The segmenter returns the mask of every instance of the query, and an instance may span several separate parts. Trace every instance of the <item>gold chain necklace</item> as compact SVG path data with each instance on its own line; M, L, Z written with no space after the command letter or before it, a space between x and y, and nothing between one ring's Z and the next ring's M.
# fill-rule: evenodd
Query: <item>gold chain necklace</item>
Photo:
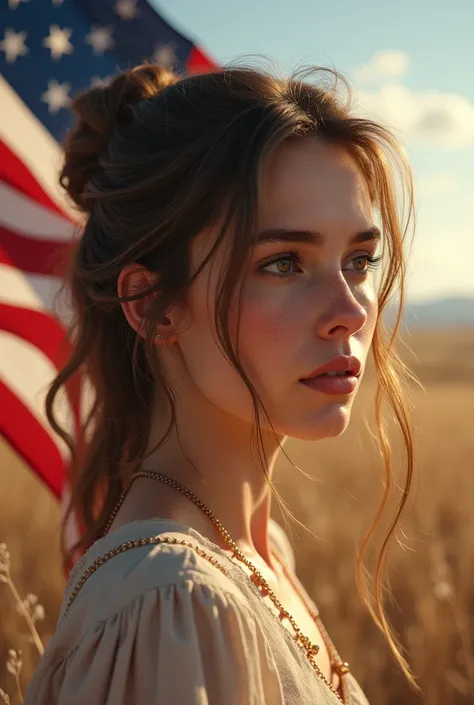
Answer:
M142 477L158 480L182 493L192 501L209 517L233 552L233 555L246 565L252 573L251 579L257 587L262 597L268 595L277 609L280 623L287 618L294 630L296 642L304 650L309 661L319 677L337 697L344 704L343 698L321 671L314 658L319 651L320 647L314 644L302 633L291 614L285 609L261 573L242 552L219 520L215 517L211 511L200 499L184 486L164 474L144 470L134 473L129 480L112 512L102 533L102 537L106 535L109 530L135 479ZM349 672L349 664L341 660L320 618L318 613L311 609L297 587L286 568L283 561L279 560L286 577L305 604L312 618L319 628L327 647L333 669L341 680L343 675Z

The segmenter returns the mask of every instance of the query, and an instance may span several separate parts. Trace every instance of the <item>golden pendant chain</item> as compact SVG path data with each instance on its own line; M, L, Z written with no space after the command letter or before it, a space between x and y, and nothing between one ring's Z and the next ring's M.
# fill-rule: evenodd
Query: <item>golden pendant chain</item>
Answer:
M303 634L292 616L283 606L261 573L242 552L221 523L201 500L188 489L168 476L150 471L143 470L133 474L129 482L123 491L108 520L101 537L105 536L109 530L134 480L140 477L158 480L182 493L192 501L209 517L231 549L236 558L246 565L252 574L251 578L262 596L268 595L278 611L279 620L288 619L295 633L296 642L305 653L312 666L319 677L337 697L344 704L343 699L322 672L314 659L320 647L314 644ZM167 543L178 543L190 546L200 554L199 546L169 537L155 537L126 542L95 561L85 573L71 596L65 611L64 617L77 594L90 575L109 558L132 547L162 542ZM310 609L305 600L303 600L316 624L318 625L328 649L333 669L337 672L340 678L349 671L349 665L341 660L317 612ZM283 563L279 561L288 579L297 593L300 593ZM215 560L210 561L227 574L224 568ZM208 555L203 552L203 556L210 559Z

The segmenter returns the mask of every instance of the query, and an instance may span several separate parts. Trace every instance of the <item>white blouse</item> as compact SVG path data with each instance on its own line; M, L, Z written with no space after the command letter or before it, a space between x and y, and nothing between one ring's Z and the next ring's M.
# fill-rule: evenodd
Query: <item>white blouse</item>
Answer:
M340 705L340 701L319 678L289 631L279 620L242 568L216 545L190 527L171 520L154 519L135 521L122 526L98 540L74 566L66 588L56 631L48 644L27 688L23 705ZM92 572L68 607L73 592L85 571L100 557L125 542L158 535L188 542L198 549L176 543L134 546L114 555ZM271 519L271 539L290 570L294 572L294 556L285 532ZM351 673L342 677L348 705L369 705Z

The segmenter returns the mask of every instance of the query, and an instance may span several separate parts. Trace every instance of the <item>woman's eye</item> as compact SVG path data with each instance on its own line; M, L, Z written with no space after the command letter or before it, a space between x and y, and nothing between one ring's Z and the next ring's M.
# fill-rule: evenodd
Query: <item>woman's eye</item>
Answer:
M353 266L354 271L361 273L365 273L372 269L376 269L380 262L381 262L382 256L375 257L368 254L358 255L350 261Z
M297 252L293 252L283 255L281 255L266 263L260 266L259 269L262 274L283 278L287 275L291 275L297 273L294 267L296 265L301 261L301 257ZM270 267L274 268L274 271L269 271Z

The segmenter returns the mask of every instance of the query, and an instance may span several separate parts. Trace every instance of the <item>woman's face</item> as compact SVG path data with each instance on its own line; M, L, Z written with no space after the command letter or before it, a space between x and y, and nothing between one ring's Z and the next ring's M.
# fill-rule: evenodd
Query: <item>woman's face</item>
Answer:
M250 270L244 282L239 339L239 358L260 396L278 434L308 440L340 435L347 427L351 408L361 380L377 319L377 301L370 258L376 256L379 243L366 184L356 165L346 153L315 138L284 142L269 164L265 189L260 207L259 231L282 230L316 233L312 241L294 234L291 241L263 240L253 248ZM226 253L221 247L212 268L209 264L191 287L189 298L191 324L177 338L188 374L199 392L226 415L252 423L252 400L244 383L220 350L212 331L214 293ZM340 383L330 376L312 387L301 381L336 356L355 356L360 361L361 371L353 391L336 387L328 394L328 387ZM195 268L212 245L212 233L201 233L193 243L192 263ZM230 330L234 337L237 329L237 308L235 304L230 311Z

